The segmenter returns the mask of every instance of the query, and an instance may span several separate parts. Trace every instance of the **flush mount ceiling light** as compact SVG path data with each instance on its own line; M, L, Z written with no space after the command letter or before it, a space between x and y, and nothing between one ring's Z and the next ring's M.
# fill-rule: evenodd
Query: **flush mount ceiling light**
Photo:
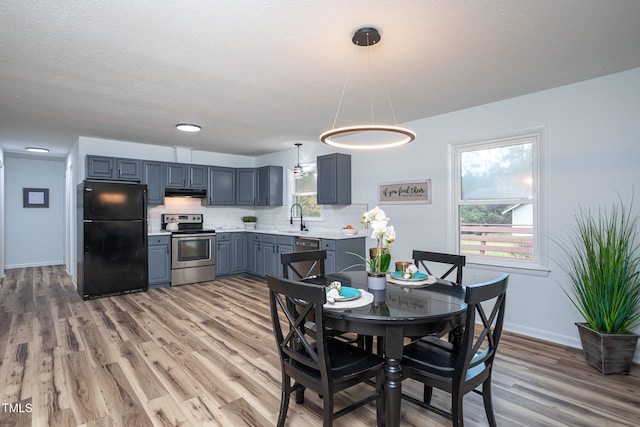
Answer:
M397 147L412 142L416 136L411 130L393 125L375 125L373 118L373 103L371 99L371 124L352 125L336 128L336 124L349 79L349 75L347 75L332 128L320 135L320 140L324 143L338 148L367 150ZM357 29L352 38L353 44L359 47L369 47L381 41L381 36L377 29L369 27ZM387 95L394 123L396 122L392 104L387 90ZM370 56L369 49L367 49L368 59ZM370 70L370 59L369 61L369 72Z
M46 148L34 147L26 147L26 150L30 152L43 153L48 153L49 151L50 150Z
M183 124L177 124L176 127L179 130L185 132L197 132L201 131L201 127L199 125L186 123L181 123Z
M295 145L297 146L298 152L298 160L297 165L293 168L294 179L300 179L303 177L304 173L303 169L300 165L300 160L299 155L301 143L296 143Z

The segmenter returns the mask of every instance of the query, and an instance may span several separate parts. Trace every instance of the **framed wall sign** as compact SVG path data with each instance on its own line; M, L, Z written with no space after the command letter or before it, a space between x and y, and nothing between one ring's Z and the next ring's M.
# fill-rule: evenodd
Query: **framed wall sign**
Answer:
M49 188L23 188L23 208L49 208Z
M379 203L384 204L416 204L418 203L431 204L431 179L401 182L379 184Z

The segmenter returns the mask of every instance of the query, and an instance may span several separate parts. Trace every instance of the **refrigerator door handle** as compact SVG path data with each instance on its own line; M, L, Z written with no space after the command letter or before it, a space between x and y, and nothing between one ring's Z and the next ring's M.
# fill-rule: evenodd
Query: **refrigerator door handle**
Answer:
M86 223L92 223L93 221L94 220L90 220L84 219L83 222Z

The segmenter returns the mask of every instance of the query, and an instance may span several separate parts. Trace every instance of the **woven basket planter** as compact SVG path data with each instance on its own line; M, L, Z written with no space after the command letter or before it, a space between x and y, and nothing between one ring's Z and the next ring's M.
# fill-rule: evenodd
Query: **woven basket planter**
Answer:
M576 323L582 344L585 360L588 364L597 369L604 374L628 374L632 364L637 342L640 336L636 334L606 334L598 332L590 328L587 323Z

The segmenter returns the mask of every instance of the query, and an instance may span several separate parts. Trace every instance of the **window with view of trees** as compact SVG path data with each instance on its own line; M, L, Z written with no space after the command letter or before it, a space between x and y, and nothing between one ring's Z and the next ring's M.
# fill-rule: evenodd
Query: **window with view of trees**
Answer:
M477 143L453 146L455 179L455 187L454 210L457 214L456 219L457 249L471 261L489 264L521 266L525 264L536 265L540 263L539 231L538 154L540 135L536 133Z
M297 203L301 205L303 209L303 213L305 220L310 219L321 219L321 211L319 206L317 203L317 168L315 163L311 163L302 165L303 169L303 177L299 179L292 179L292 189L291 193L292 197L292 204Z

